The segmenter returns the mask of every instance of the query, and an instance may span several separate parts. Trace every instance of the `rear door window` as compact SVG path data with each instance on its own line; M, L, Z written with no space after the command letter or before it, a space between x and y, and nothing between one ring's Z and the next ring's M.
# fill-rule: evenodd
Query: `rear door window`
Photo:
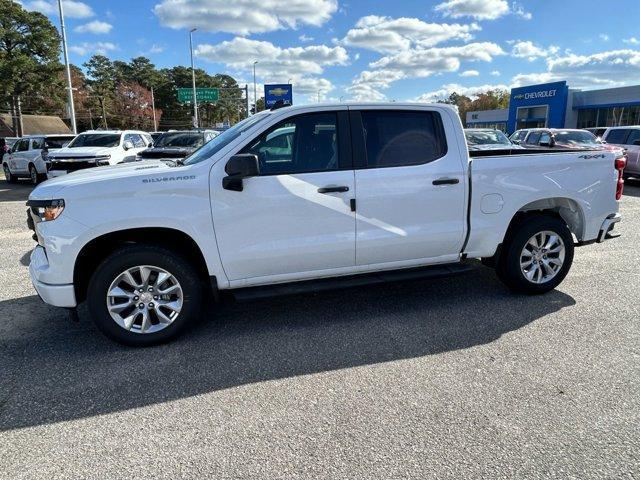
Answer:
M549 133L547 132L543 132L540 136L539 140L539 144L543 144L544 143L549 144L550 142L551 137Z
M540 132L534 132L530 133L526 140L526 143L532 145L538 145L541 136Z
M44 144L44 138L39 137L37 138L33 138L32 140L31 149L34 150L38 149L42 149Z
M437 112L423 111L402 111L382 110L378 111L362 110L361 114L366 154L366 165L371 168L382 167L395 167L424 164L431 162L445 155L448 150L440 116Z
M637 145L636 141L637 142L640 141L640 129L632 129L629 135L626 140L626 144L629 145Z
M610 130L605 140L607 143L616 144L625 144L630 131L629 129L613 129L615 130Z

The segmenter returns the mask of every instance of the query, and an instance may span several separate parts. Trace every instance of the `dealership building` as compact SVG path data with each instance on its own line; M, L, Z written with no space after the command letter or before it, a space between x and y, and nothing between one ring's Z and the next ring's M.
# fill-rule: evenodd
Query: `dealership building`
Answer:
M581 128L640 125L640 85L624 87L585 91L570 89L565 81L521 87L512 89L508 109L466 112L466 127L471 128L497 128L510 134L519 129L543 127L556 128Z

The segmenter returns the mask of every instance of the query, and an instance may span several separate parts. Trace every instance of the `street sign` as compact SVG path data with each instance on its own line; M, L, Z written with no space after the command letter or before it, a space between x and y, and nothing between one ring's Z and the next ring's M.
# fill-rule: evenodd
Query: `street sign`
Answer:
M271 85L265 85L265 104L266 108L272 108L276 102L280 100L286 105L292 105L293 101L292 90L292 84L273 84Z
M198 102L217 102L219 98L219 89L215 88L196 88L196 98ZM178 88L178 101L182 103L191 103L193 100L193 92L192 88Z

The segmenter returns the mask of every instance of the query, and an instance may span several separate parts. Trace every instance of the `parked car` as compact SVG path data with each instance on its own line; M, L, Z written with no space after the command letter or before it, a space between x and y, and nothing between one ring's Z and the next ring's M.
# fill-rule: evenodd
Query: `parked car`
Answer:
M195 130L191 131L174 131L166 132L156 139L151 147L141 151L138 155L138 160L157 159L172 160L184 158L192 153L213 138L218 135L218 132L211 130Z
M9 182L14 182L19 178L29 178L34 185L47 178L48 155L62 148L71 142L76 136L72 134L61 134L59 135L34 135L24 136L14 144L11 150L3 159L3 168L6 180Z
M72 309L85 300L98 329L118 342L141 347L172 339L202 312L201 303L206 294L227 290L244 297L366 282L468 271L467 259L482 259L495 267L499 278L515 291L536 295L553 289L565 278L573 262L574 246L605 241L619 220L618 202L622 194L624 158L613 151L549 152L522 155L503 151L468 152L458 112L448 105L384 103L289 106L252 115L210 141L180 164L149 161L89 170L47 181L34 189L29 197L29 223L38 242L31 255L30 276L39 295L46 303ZM267 146L277 131L291 140Z
M519 145L515 145L511 141L502 131L494 129L465 129L464 132L469 151L486 150L519 149L523 149Z
M136 160L136 155L152 143L151 136L145 132L129 130L121 131L97 131L88 131L80 134L65 147L49 155L49 166L48 177L51 178L75 171L98 166L112 165Z
M607 129L607 127L595 127L593 128L588 128L584 129L595 135L597 138L602 139L604 134Z
M511 134L509 138L511 142L517 145L519 145L523 142L527 135L529 131L529 129L520 129Z
M606 130L603 139L610 145L616 146L625 149L627 157L627 165L624 172L625 177L640 177L640 126L629 126L627 127L611 127Z
M544 128L537 128L535 129L530 129L527 135L521 145L526 148L563 149L602 149L606 148L602 142L592 133L582 129L566 129Z
M150 136L152 137L152 141L154 142L161 136L167 132L160 131L156 131L154 132L149 132Z

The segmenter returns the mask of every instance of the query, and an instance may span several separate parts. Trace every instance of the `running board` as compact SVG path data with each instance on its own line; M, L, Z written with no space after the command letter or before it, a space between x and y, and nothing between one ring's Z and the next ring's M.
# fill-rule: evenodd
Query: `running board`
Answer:
M272 285L249 287L227 290L238 301L244 301L281 296L294 295L322 291L350 288L368 285L382 284L391 282L440 278L463 274L475 269L474 265L465 263L455 263L425 267L377 272L315 280L292 282Z

